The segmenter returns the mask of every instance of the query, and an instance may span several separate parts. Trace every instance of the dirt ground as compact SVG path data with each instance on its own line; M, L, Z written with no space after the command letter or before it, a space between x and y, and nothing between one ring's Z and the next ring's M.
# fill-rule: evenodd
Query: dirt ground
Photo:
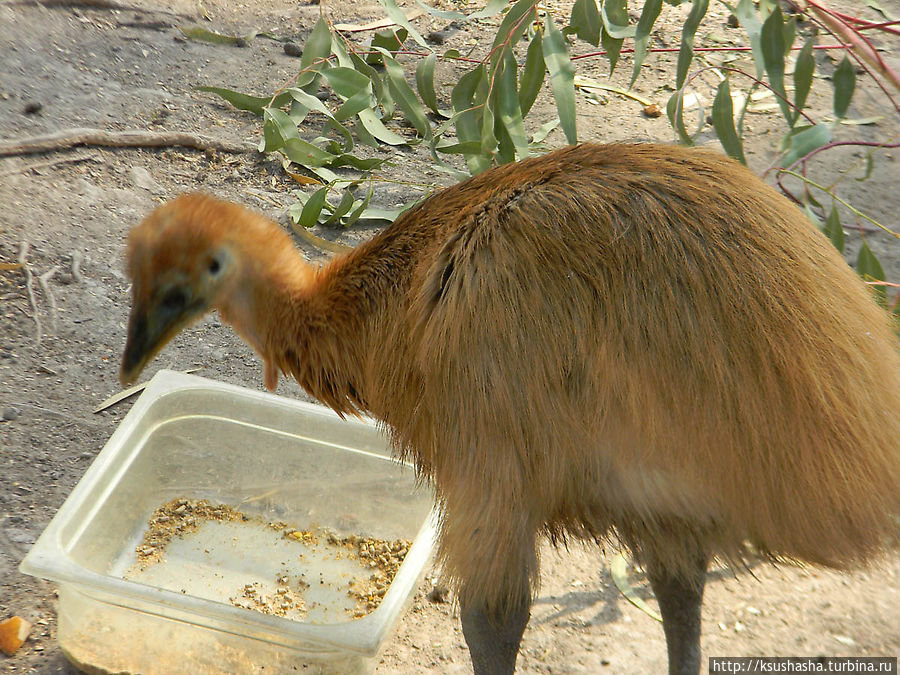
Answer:
M124 233L161 201L188 190L204 190L244 203L284 222L293 187L275 162L253 153L233 155L176 149L87 149L0 159L0 262L15 262L25 241L41 327L40 341L22 271L0 272L0 610L0 619L18 614L36 623L32 637L14 657L0 657L0 671L12 673L72 673L56 643L53 585L19 574L17 566L129 408L130 401L95 415L91 409L119 389L117 374L130 299L122 262ZM260 132L259 121L191 88L197 85L219 85L262 96L286 82L299 66L278 42L257 38L243 49L183 40L176 26L197 22L200 4L192 0L151 0L132 10L114 10L91 3L0 3L0 140L12 140L75 127L192 131L235 143L255 144ZM760 566L738 577L719 569L710 574L704 611L704 655L900 655L900 555L874 568L848 575L787 567ZM576 546L567 551L544 550L542 586L518 659L520 673L656 673L665 671L665 646L660 625L622 598L610 579L609 563L614 553ZM454 606L429 600L426 580L380 657L377 673L465 673L471 669ZM203 367L202 375L250 387L263 388L256 356L213 316L179 337L149 369ZM208 28L240 34L259 29L304 40L321 7L282 0L204 0ZM666 118L647 119L637 103L611 94L604 105L579 95L579 127L582 140L672 141ZM896 151L877 153L873 176L866 181L843 180L841 195L897 230L899 172ZM850 117L885 116L875 124L840 127L840 138L897 138L900 126L873 85L861 83ZM774 113L750 115L747 150L754 170L767 167L781 129ZM389 150L384 174L396 179L449 181L431 168L425 148ZM674 55L652 55L635 90L664 106ZM862 175L861 153L851 148L821 155L814 174L824 185L855 163L854 176ZM727 26L725 8L715 4L696 44L725 45L741 41L743 33ZM384 16L377 3L337 0L326 5L335 21L364 22ZM666 7L652 46L677 46L685 8ZM439 49L484 44L496 22L484 21L453 33ZM867 235L893 281L900 281L900 248L881 235ZM534 128L554 115L546 88L528 123ZM579 74L605 79L608 65L601 59L579 61ZM378 195L384 207L407 200L411 193L397 186ZM371 229L319 233L352 244L371 234ZM849 258L854 260L861 239L846 217ZM625 57L612 82L624 86L632 63ZM422 34L445 28L445 22L418 19ZM304 397L298 386L282 381L279 394ZM830 101L827 86L812 104L827 111ZM642 598L652 596L638 573L632 580ZM565 143L558 130L547 139L553 147ZM52 297L41 289L38 277L56 271L46 279ZM834 66L821 52L817 57L826 73ZM878 20L861 2L854 12ZM567 17L568 6L550 5L550 10ZM884 53L897 68L896 39L893 53ZM448 82L451 65L437 71Z

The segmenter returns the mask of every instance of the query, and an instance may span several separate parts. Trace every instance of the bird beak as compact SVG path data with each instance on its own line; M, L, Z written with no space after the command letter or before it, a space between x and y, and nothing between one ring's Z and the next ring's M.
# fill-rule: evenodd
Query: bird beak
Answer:
M167 343L185 327L204 313L205 308L202 302L191 302L189 294L185 293L181 296L182 302L163 301L146 304L136 302L129 318L127 339L120 370L120 381L123 387L132 385L145 367Z

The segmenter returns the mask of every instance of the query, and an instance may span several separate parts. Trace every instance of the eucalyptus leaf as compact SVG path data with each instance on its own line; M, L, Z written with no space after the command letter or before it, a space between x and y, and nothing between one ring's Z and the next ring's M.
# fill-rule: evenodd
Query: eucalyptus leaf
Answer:
M297 78L296 86L307 92L315 92L319 89L320 78L317 72L331 55L332 35L328 24L324 16L320 16L312 32L305 43L301 58L301 71L306 71Z
M531 143L534 145L540 145L555 128L559 126L560 122L558 117L540 126L537 131L533 134Z
M576 35L581 39L595 46L599 46L602 27L602 20L597 5L597 0L576 0L572 8L570 19L570 25L574 30Z
M354 203L354 196L349 188L344 190L343 196L337 206L334 207L330 216L321 223L324 226L331 226L337 223L348 213L349 213Z
M628 25L628 20L626 0L605 0L601 9L601 19L603 24L604 32L613 38L620 40L634 37L636 33L635 26Z
M601 19L603 26L601 34L601 43L607 54L607 59L610 64L610 75L614 72L625 37L630 37L634 35L635 28L628 25L628 15L626 5L626 0L603 0L601 11Z
M350 67L331 67L323 70L321 73L336 94L345 100L349 99L370 86L370 79L365 75Z
M757 14L757 10L753 3L753 0L739 0L737 6L732 9L733 12L746 32L750 41L754 61L756 68L756 74L757 78L761 78L764 71L766 62L763 51L761 39L762 25Z
M545 77L546 67L543 54L542 36L539 31L532 37L527 50L525 62L519 86L519 104L522 116L526 116L530 110L540 91Z
M831 241L839 252L843 254L845 245L844 232L842 227L838 210L834 203L824 225L824 233Z
M255 37L255 33L246 37L221 34L198 26L194 26L186 28L178 26L183 35L191 39L214 44L244 47L248 46L249 41Z
M481 129L484 114L483 109L484 100L476 101L476 95L485 77L485 65L479 65L463 75L452 90L451 98L455 119L456 133L460 143L477 142L479 146L479 151L475 153L465 153L466 161L470 171L474 175L483 171L490 167L491 161L486 157L481 155L480 148L482 136Z
M529 148L523 118L523 114L520 107L517 83L517 64L510 48L505 48L501 63L501 71L497 76L495 83L497 113L506 133L514 147L516 156L521 160L529 155Z
M828 125L820 123L791 133L788 138L787 150L780 162L782 167L789 167L802 158L817 148L825 145L831 141L832 137L830 129Z
M386 128L380 119L376 116L374 111L370 109L363 109L358 114L358 118L367 131L374 137L380 141L389 145L405 145L409 143L405 138Z
M423 47L431 52L431 48L419 32L417 31L401 9L397 5L395 0L379 0L388 15L397 25L401 26L407 30L410 37Z
M352 209L342 224L345 227L349 227L355 224L360 218L362 214L368 206L374 193L374 189L370 186L367 190L365 197L361 200L354 202Z
M815 68L815 60L813 50L814 37L810 37L806 42L798 54L793 78L795 91L794 97L795 109L792 125L796 123L805 105L813 80Z
M343 121L349 119L363 110L373 108L375 104L375 99L368 85L365 89L361 90L345 101L334 114L335 121Z
M567 140L571 144L577 144L577 136L575 106L574 68L570 59L564 38L554 25L552 18L548 13L546 18L545 35L542 44L544 58L550 77L550 83L556 103L561 125Z
M281 150L292 162L311 169L327 165L334 159L334 155L325 151L310 143L299 138L290 138L285 140L284 144Z
M684 85L693 57L693 46L696 32L708 8L709 0L692 0L691 10L682 28L682 39L678 57L676 77L676 88L680 88Z
M856 76L854 67L846 55L845 55L833 74L832 80L834 88L833 107L835 115L839 118L845 117L848 108L854 92L856 83Z
M518 0L508 11L497 30L495 38L491 47L491 69L495 68L500 56L500 46L505 45L515 45L528 28L530 22L526 18L530 16L536 16L536 8L537 0Z
M329 188L323 186L310 196L295 219L296 223L305 228L311 228L317 223L320 215L326 202L326 198Z
M406 81L403 69L395 59L386 51L382 51L383 60L389 85L393 98L420 136L427 139L431 137L431 127L424 110L410 85Z
M874 166L873 156L873 152L869 152L866 156L866 170L863 176L855 178L856 182L861 182L869 179L872 173Z
M256 97L225 88L208 86L198 86L193 88L197 91L213 93L224 99L234 107L238 109L254 113L259 116L263 116L263 109L270 106L275 107L279 107L288 101L289 97L286 93L280 94L273 99L272 97Z
M435 54L430 54L419 62L416 69L416 82L419 96L423 102L427 106L436 114L444 115L438 108L437 98L434 86L434 72L437 58Z
M736 131L734 123L733 107L729 83L726 77L719 85L712 107L712 116L714 128L722 146L728 155L746 165L746 161L743 150L742 140Z
M788 124L793 122L793 115L790 105L787 101L784 81L785 69L785 49L783 25L783 18L780 8L777 4L775 8L763 24L761 36L761 42L766 71L771 86L777 95L778 104Z
M871 250L864 239L858 255L856 266L857 271L866 281L886 281L886 276L883 267L878 259ZM887 296L886 287L879 285L871 285L876 301L883 307L887 307Z
M636 29L634 42L633 71L629 86L633 86L639 75L641 66L647 54L649 39L653 26L661 11L662 5L662 0L646 0L638 23Z

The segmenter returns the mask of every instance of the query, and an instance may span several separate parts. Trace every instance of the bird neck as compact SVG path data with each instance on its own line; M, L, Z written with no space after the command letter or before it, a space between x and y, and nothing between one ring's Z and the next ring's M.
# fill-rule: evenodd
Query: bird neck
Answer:
M245 340L252 345L264 360L264 377L267 388L274 391L280 375L294 377L309 394L341 413L355 414L366 407L359 393L366 331L362 298L357 297L352 284L347 284L341 272L344 266L340 259L323 268L314 267L305 262L297 249L290 245L284 249L256 255L232 294L230 305L222 314Z

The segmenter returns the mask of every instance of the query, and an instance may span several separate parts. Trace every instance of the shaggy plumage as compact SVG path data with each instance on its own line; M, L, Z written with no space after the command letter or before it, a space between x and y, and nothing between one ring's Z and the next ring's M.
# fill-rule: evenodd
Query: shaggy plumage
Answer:
M183 324L213 307L263 356L266 385L273 389L281 372L295 378L314 397L342 413L370 412L388 428L398 451L434 482L443 512L439 556L463 603L501 618L527 603L538 581L537 536L618 539L672 578L692 579L708 555L739 559L746 541L772 556L841 568L870 558L896 534L900 500L900 351L888 317L851 269L799 210L745 168L713 152L654 145L581 145L489 171L431 196L366 243L319 269L306 265L283 230L256 214L205 195L185 195L161 207L131 233L128 253L135 300L122 372L128 381ZM177 310L182 294L184 310L167 322L164 298Z

